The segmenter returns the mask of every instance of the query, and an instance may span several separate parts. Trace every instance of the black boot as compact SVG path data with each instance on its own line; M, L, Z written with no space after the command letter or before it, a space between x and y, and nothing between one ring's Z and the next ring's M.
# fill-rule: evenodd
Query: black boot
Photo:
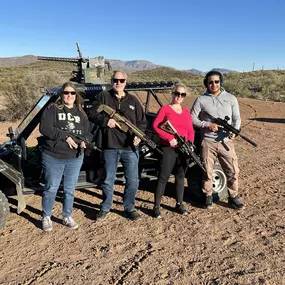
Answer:
M153 216L154 218L158 218L158 219L162 218L160 208L159 206L154 206L153 211Z
M239 197L237 196L235 197L230 197L228 198L228 202L229 206L230 206L235 209L238 210L243 210L245 207L245 205L241 202Z
M184 215L188 215L189 213L185 208L184 204L182 203L177 203L176 206L176 210L179 214Z
M205 207L207 210L211 210L213 207L213 199L212 195L210 196L206 196L205 201Z

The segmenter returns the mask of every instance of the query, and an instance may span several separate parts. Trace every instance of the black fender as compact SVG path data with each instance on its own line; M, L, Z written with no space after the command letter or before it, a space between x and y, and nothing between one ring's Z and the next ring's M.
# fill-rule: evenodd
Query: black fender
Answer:
M23 193L24 185L23 181L22 174L18 171L12 166L8 163L0 159L0 173L2 174L13 183L14 183L16 188L17 194L18 205L17 206L17 212L18 214L22 212L26 207L26 202Z

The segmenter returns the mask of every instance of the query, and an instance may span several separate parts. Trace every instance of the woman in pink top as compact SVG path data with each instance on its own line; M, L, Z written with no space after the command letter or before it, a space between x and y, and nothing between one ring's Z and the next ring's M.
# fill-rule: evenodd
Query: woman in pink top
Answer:
M185 174L189 161L178 148L178 143L175 137L175 135L165 131L160 126L168 120L173 126L179 134L180 136L184 137L187 142L190 141L194 142L194 132L191 115L189 109L182 107L181 104L186 96L187 94L187 87L183 84L177 82L172 91L172 100L170 104L161 107L154 121L153 126L154 130L160 137L162 141L162 152L163 152L157 186L155 193L155 205L153 211L153 216L156 218L161 218L160 203L165 190L166 185L172 171L175 167L176 206L176 211L183 215L187 215L188 213L183 204L184 188L184 182Z

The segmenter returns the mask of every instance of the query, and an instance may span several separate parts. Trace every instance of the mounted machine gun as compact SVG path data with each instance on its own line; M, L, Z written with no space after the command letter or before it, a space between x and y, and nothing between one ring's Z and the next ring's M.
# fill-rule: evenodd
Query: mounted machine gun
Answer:
M78 42L77 44L76 42L79 57L75 58L53 57L41 56L36 57L40 60L54 61L67 62L73 63L77 65L77 70L73 71L71 81L74 81L78 83L91 83L96 84L105 83L105 78L104 80L106 70L111 70L111 66L109 61L105 60L103 56L100 56L92 58L83 58L80 49Z

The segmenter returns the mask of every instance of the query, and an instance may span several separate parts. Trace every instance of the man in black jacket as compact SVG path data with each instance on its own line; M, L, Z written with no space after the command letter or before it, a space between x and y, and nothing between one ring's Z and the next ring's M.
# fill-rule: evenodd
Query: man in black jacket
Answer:
M123 132L117 122L105 113L98 113L97 110L100 104L107 105L126 118L144 132L147 124L143 109L138 99L134 96L125 91L127 75L124 71L114 71L112 78L113 89L101 92L95 99L93 106L89 112L89 120L100 127L98 143L102 150L102 156L105 173L105 178L102 184L103 196L103 200L101 204L101 208L97 216L97 220L104 219L109 212L113 201L114 185L118 163L120 160L123 166L126 182L125 187L123 204L126 217L132 220L138 220L140 216L135 209L135 198L139 182L138 177L138 171L139 153L137 147L141 140L129 132Z

